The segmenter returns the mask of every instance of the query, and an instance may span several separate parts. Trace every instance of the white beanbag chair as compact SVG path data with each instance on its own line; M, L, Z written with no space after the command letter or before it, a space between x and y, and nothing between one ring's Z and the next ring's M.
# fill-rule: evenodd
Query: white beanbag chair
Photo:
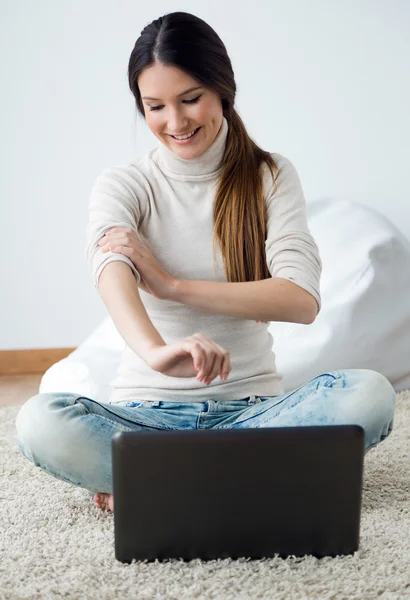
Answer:
M308 226L318 246L323 266L321 281L322 308L314 323L307 325L277 322L270 322L269 330L274 339L273 347L278 371L283 377L285 393L294 390L322 372L353 368L371 369L382 373L392 384L396 392L410 387L410 242L385 216L362 204L328 199L321 199L307 204ZM116 372L125 343L108 315L90 336L72 353L49 368L42 377L39 392L74 392L102 402L108 402Z
M322 309L314 322L309 326L278 322L271 323L269 329L273 336L277 368L284 378L285 392L295 389L322 372L354 368L370 369L382 373L392 384L396 392L410 387L410 242L385 216L366 206L358 203L323 199L307 204L307 212L309 228L318 245L323 265L321 284Z

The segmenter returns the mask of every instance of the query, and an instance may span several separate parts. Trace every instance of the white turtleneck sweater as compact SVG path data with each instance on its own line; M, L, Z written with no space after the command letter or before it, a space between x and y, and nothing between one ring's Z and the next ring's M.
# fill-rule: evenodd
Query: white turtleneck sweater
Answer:
M97 291L99 275L110 261L122 261L129 264L139 284L140 276L135 266L126 255L102 251L97 243L108 229L118 226L135 228L143 242L166 271L177 279L226 282L222 258L217 243L215 248L217 267L215 272L212 253L213 205L217 177L223 156L228 130L228 121L224 116L221 128L212 145L198 158L185 160L162 144L133 162L106 168L97 178L91 191L86 246L86 258ZM169 377L153 370L126 343L114 381L110 382L113 387L109 402L116 403L127 400L161 400L181 402L203 401L210 399L229 400L246 398L251 395L272 396L283 394L282 376L276 372L273 338L266 324L212 313L177 302L158 299L140 289L140 297L153 324L168 345L199 331L230 352L232 370L226 383L216 377L208 387L194 378ZM289 279L313 295L321 308L320 283L322 264L317 246L308 229L305 200L298 174L290 160L279 154L271 153L280 168L277 191L273 195L273 181L268 169L264 169L264 187L268 219L265 246L267 263L271 276Z

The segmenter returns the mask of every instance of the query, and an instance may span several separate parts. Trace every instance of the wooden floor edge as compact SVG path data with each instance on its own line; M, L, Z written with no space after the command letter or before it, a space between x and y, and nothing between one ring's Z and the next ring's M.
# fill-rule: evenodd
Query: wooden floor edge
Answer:
M73 352L77 348L49 348L45 349L9 350L0 351L0 375L26 374L31 373L45 373L47 369Z

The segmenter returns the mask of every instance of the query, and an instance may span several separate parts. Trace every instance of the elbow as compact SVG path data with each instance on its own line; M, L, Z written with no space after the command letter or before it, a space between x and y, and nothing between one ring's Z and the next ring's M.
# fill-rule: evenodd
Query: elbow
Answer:
M309 325L313 323L316 319L317 316L319 312L319 306L315 298L312 295L312 298L313 302L309 305L309 309L307 312L305 320L304 319L303 324Z
M312 318L311 318L308 320L303 321L303 324L308 325L312 324L315 320L316 316Z

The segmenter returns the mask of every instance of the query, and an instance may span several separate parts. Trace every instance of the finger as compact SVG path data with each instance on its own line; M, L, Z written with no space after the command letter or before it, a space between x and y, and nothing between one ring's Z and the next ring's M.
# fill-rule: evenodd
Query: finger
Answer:
M111 252L119 253L124 254L127 256L131 258L132 254L133 256L132 249L126 246L119 245L117 246L116 247L115 243L110 245L110 248Z
M112 242L108 241L107 240L104 244L100 246L100 248L103 252L112 251L113 251L116 244Z
M208 340L212 345L214 347L218 357L218 361L219 367L215 376L220 375L221 379L225 381L231 371L231 366L230 353L224 348L212 340ZM224 379L221 376L225 375Z
M203 359L200 372L200 377L204 378L208 377L211 371L213 363L216 350L214 346L206 337L201 334L194 334L193 339L197 338L199 341L203 350Z
M220 375L221 379L226 380L226 379L231 371L231 366L230 353L224 348L215 342L212 342L218 353L219 363L219 369L215 376ZM223 375L226 377L223 379Z
M103 250L110 250L116 245L120 245L119 243L119 239L115 237L111 236L104 236L98 243Z
M223 356L219 354L215 354L213 364L210 373L205 382L207 386L208 385L220 374L221 370L221 364L223 360Z
M227 351L215 342L200 333L198 333L191 337L198 337L205 348L206 352L206 362L201 369L200 376L204 378L203 381L207 385L219 375L222 374L222 364L227 353ZM227 372L229 375L230 369L230 363L229 352L228 355L228 368Z
M199 376L199 380L205 383L209 373L212 357L210 356L209 349L205 348L202 342L201 349L201 358L200 367L198 375Z
M221 360L219 373L218 374L221 380L222 381L226 381L227 378L230 372L229 362L229 355L228 355L224 353Z
M228 354L227 352L224 356L223 362L221 368L221 379L225 382L231 372L232 368L230 356L229 352Z
M227 361L227 357L225 356L224 356L221 362L220 370L219 374L221 381L226 381L227 378L229 373L226 365Z
M199 342L194 340L194 341L189 342L189 350L193 358L194 366L197 371L197 379L200 380L200 372L202 367L203 361L203 351Z
M203 383L206 385L209 385L213 379L212 374L212 373L214 366L216 355L213 350L211 354L207 353L207 365L211 365L206 367L208 368L204 371L203 379Z
M206 374L207 353L203 346L202 340L200 341L191 336L192 342L190 342L191 346L190 350L194 360L194 365L197 370L197 374L196 378L201 382L204 378Z
M107 233L99 240L98 244L102 246L103 245L105 245L110 242L110 244L113 240L117 240L119 239L118 236L120 234L107 234Z
M103 249L119 252L125 251L124 253L130 256L130 252L132 253L135 249L129 245L126 238L121 234L116 233L110 236L105 242L105 246L103 246Z
M141 253L142 246L136 238L131 238L130 234L124 233L117 233L109 236L108 241L112 244L114 243L121 246L125 246L133 249Z
M196 378L200 380L203 378L213 380L219 373L229 375L231 368L230 353L219 345L200 333L196 333L188 338L194 340L194 346L199 343L198 349L202 347L204 360L199 362L195 365L199 370ZM210 362L212 366L207 366Z

